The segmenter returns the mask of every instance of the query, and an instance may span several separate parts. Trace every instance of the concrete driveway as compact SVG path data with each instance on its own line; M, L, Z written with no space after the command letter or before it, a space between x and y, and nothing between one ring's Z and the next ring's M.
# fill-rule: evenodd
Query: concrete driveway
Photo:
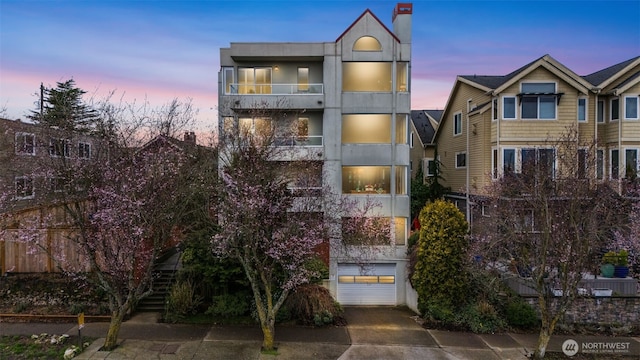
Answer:
M351 342L351 346L337 359L342 360L359 360L363 359L398 360L426 359L443 360L474 360L525 359L522 349L514 340L512 343L499 345L507 348L499 348L492 343L498 344L495 339L485 339L475 334L429 330L422 327L417 321L417 315L410 310L400 307L345 307L344 315L348 323L347 327Z

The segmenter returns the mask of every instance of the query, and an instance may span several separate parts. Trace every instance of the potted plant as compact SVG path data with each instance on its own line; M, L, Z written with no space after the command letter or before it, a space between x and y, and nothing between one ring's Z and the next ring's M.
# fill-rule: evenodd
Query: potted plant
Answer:
M617 255L614 251L609 251L603 255L602 260L602 264L600 268L601 276L606 278L610 278L614 277L615 268L615 264L617 261Z
M616 255L616 260L614 264L614 276L618 278L626 278L629 272L628 261L628 252L622 248Z

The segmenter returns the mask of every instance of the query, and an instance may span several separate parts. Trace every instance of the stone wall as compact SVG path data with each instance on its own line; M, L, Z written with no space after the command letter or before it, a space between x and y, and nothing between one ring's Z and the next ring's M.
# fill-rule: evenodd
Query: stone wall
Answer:
M616 324L640 327L640 296L622 296L600 297L585 296L576 298L571 307L565 312L564 323L570 324L573 323L584 324L589 323L612 324ZM535 308L539 314L537 297L525 296L522 298Z

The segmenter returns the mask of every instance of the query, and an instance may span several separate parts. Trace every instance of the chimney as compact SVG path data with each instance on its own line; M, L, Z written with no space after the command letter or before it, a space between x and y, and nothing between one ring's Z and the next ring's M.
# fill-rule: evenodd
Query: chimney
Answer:
M188 143L195 144L196 144L196 137L195 132L185 132L184 135L184 141Z
M396 36L400 39L401 43L406 44L411 44L412 20L412 3L398 3L394 9L392 19L393 27L393 31Z

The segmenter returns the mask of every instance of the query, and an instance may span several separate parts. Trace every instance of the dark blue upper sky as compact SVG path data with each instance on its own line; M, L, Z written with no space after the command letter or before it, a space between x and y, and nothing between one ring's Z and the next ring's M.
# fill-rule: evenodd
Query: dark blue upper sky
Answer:
M201 113L201 120L211 124L216 118L218 57L220 47L228 47L230 42L298 42L333 41L368 8L390 29L391 15L397 1L232 1L164 0L94 1L64 0L54 1L0 0L0 107L6 107L9 118L22 117L33 105L40 82L52 86L58 81L74 78L78 86L99 98L114 90L129 100L146 98L154 104L164 103L175 97L191 97ZM455 1L413 1L413 19L412 109L443 108L456 76L460 74L497 75L508 73L547 53L582 76L640 55L640 0L607 1L571 0L545 1Z

